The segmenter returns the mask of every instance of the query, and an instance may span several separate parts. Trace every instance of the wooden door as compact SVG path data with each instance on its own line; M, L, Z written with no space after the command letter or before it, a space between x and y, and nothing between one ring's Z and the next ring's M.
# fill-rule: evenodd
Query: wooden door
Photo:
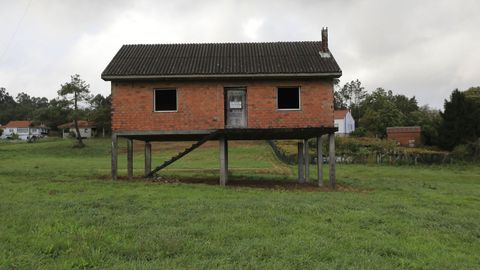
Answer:
M226 112L226 128L247 128L247 121L246 98L246 90L241 88L226 89L226 102L225 106Z

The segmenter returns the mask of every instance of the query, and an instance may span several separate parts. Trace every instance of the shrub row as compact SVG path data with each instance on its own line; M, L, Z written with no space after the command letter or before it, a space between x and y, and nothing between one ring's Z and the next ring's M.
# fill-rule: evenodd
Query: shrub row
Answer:
M370 163L398 165L405 164L411 165L422 164L445 164L467 159L460 155L457 155L447 152L429 148L411 148L398 146L395 141L370 138L336 137L336 161L339 163ZM280 141L268 141L276 156L282 161L288 164L296 164L297 156L297 141L286 140ZM316 163L316 140L309 140L309 152L312 158L310 159L312 163ZM323 149L324 153L328 153L328 144L324 142ZM324 155L324 162L328 161Z

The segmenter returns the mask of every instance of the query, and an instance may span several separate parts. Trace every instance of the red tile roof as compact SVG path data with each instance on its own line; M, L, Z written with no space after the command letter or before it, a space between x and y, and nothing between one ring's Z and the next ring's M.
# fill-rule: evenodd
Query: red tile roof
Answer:
M25 128L33 126L33 125L31 121L11 121L7 123L8 124L4 126L7 128Z
M350 111L348 110L335 110L334 113L334 119L344 119L347 114Z
M78 127L81 128L91 128L95 127L94 123L93 122L89 122L85 120L78 120ZM74 122L72 121L73 122L66 123L58 126L59 129L72 128L74 128Z

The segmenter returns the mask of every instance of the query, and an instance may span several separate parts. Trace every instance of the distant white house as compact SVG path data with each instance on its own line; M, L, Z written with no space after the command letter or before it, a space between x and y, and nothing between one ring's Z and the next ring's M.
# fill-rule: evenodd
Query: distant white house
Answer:
M49 129L46 125L42 124L37 127L39 128L42 135L44 136L48 135L49 131Z
M3 132L0 138L3 139L14 138L17 134L19 139L24 140L36 139L41 138L47 136L48 132L48 128L44 125L36 126L30 121L10 121L4 126L2 126Z
M78 124L80 135L83 138L90 138L96 135L96 128L94 124L85 120L78 120ZM58 126L59 129L62 130L62 136L63 138L76 137L76 131L73 120L72 122L66 123Z
M341 136L345 136L349 134L355 130L355 122L351 114L350 110L335 110L334 113L334 126L338 128L338 131L334 134Z

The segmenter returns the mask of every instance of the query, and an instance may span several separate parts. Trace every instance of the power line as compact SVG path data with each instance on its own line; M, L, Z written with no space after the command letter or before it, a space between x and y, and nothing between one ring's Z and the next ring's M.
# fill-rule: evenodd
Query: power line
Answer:
M26 15L31 4L32 0L29 0L23 14L18 22L16 27L10 38L10 39L7 43L7 47L6 45L5 49L0 57L0 63L4 62L3 61L3 57L5 56L9 49L20 27Z

